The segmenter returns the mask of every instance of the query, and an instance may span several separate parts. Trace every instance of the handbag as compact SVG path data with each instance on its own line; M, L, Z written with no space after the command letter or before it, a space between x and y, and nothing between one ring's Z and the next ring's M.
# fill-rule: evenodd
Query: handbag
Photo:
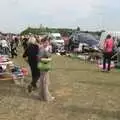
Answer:
M46 71L46 72L50 70L51 68L51 62L46 62L40 61L38 64L38 69L41 71Z

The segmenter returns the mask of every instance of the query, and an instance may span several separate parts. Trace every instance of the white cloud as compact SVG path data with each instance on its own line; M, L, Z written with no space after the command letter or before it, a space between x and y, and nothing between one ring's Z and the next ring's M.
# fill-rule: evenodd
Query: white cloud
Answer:
M1 11L0 10L1 18L0 26L2 30L11 31L18 31L18 30L26 25L28 25L41 24L41 23L52 26L61 26L63 27L66 23L66 27L68 26L72 26L77 18L85 18L91 14L93 5L96 0L56 0L16 0L3 0L5 1L0 1L0 5Z
M60 1L56 0L1 0L0 2L0 6L1 10L0 13L1 17L0 22L0 29L4 31L8 31L8 32L12 31L14 32L19 31L25 27L29 25L40 25L41 23L48 26L59 27L75 27L78 25L80 25L86 28L88 27L88 28L92 29L94 26L95 30L97 28L95 26L99 25L101 21L102 16L103 17L107 20L108 17L109 19L108 10L109 12L111 8L114 8L115 9L120 7L118 3L119 3L119 0L110 0L112 1L106 0L59 0ZM106 27L108 26L106 23Z

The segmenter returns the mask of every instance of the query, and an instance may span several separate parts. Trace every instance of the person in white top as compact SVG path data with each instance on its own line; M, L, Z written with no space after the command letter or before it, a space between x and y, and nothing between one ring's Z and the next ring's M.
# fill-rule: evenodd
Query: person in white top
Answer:
M2 48L2 54L5 55L9 55L9 47L8 43L5 39L1 39L3 40L0 40L0 45Z
M7 41L3 39L4 40L0 40L0 43L2 47L8 47L8 45Z

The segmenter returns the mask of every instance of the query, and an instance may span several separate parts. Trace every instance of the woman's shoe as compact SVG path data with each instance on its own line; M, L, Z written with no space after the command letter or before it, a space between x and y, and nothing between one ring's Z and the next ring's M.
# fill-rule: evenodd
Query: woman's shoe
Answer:
M104 69L100 72L106 72L106 70Z
M51 99L52 101L55 100L55 97L52 97Z
M32 91L32 86L30 85L28 85L28 92L31 93Z
M55 97L51 97L48 101L49 102L56 100L55 99Z

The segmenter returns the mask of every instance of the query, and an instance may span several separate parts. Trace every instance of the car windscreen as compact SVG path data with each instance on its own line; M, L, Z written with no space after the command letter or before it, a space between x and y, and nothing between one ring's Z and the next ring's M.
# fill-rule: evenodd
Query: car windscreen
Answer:
M91 46L99 44L98 43L98 41L96 40L85 40L85 44L86 43Z
M98 42L95 38L94 36L88 34L82 33L78 35L77 40L79 40L80 43L86 43L90 45L94 45L98 44Z
M61 40L61 37L57 36L53 38L56 40Z

